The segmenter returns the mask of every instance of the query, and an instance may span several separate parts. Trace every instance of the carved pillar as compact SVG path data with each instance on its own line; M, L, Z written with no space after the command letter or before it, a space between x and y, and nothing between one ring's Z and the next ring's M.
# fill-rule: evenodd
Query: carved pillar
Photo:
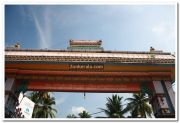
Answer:
M5 83L5 118L9 118L14 116L12 116L14 113L15 107L17 103L17 98L14 92L15 92L15 78L6 78Z
M14 92L15 80L14 78L7 78L5 82L5 104L6 104L10 94L12 94Z
M153 109L155 117L160 118L164 117L165 118L171 118L175 117L175 94L172 88L171 82L163 81L154 81L152 82L153 88L154 93L153 93L151 102Z

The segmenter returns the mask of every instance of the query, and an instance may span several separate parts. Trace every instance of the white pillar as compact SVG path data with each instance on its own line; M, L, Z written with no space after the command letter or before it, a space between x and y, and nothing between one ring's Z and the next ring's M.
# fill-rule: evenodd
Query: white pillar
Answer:
M159 81L153 81L152 84L153 82L154 90L154 94L152 100L153 98L152 103L153 110L154 112L156 117L174 117L175 115L174 111L175 99L175 95L173 89L172 91L172 87L171 82Z
M11 92L12 91L15 79L13 78L7 78L6 82L5 83L5 91L7 92Z
M169 95L173 106L175 110L175 93L172 87L172 83L167 81L166 80L165 84Z
M15 79L13 78L7 78L6 82L5 83L5 105L9 97L9 93L12 93L14 91Z

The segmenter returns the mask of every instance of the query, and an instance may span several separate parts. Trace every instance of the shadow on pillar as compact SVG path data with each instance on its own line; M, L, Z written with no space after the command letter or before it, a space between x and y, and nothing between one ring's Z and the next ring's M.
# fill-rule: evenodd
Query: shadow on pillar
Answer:
M18 104L19 106L18 101L18 97L20 92L23 91L23 93L26 89L25 85L27 85L27 82L23 82L22 80L23 85L22 83L17 89L16 84L17 84L15 78L6 78L5 81L5 118L23 118L21 111L21 109L17 109Z
M152 82L152 86L153 94L151 95L151 99L150 103L152 104L153 111L156 118L175 118L175 114L174 105L173 103L175 99L175 97L174 93L170 92L171 88L172 90L172 85L167 88L167 86L169 82L161 81L154 81ZM170 96L171 94L171 98Z

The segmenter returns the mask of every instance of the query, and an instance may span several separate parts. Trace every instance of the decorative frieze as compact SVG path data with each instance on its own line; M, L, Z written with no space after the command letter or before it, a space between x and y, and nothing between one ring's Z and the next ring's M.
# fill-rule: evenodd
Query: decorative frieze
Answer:
M33 61L50 62L106 62L123 63L156 63L169 64L173 64L175 63L175 59L165 59L157 58L153 59L145 58L122 58L106 57L89 57L81 56L83 57L76 56L78 57L64 56L22 56L10 55L6 55L5 57L5 61L9 61L13 62L18 61ZM83 68L85 67L87 66L83 66Z

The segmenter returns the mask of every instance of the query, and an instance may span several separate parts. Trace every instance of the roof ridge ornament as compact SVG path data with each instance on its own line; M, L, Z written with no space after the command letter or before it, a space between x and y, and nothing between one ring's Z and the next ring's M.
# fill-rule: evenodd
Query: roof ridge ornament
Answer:
M161 50L154 50L156 49L151 46L150 49L150 53L163 53L163 51Z
M154 49L151 45L150 49L150 53L151 52L155 51L155 47Z
M21 46L20 43L16 43L14 46L14 48L20 49Z
M69 47L67 49L71 51L103 51L103 47L101 47L102 43L102 40L72 40L72 38L69 42Z
M18 41L16 44L9 46L6 47L6 49L20 49L21 47L20 43Z

